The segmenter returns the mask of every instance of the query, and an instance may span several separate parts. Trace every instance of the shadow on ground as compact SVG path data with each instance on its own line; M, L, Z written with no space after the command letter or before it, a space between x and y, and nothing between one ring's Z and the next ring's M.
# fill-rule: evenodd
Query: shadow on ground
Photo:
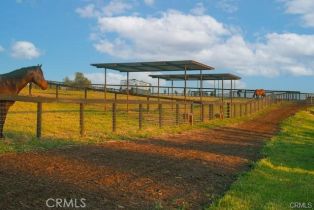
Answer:
M89 209L156 209L162 207L169 209L184 207L188 209L199 209L211 203L216 197L221 195L227 190L238 174L249 169L251 163L260 157L259 152L265 141L277 132L280 121L296 112L299 107L294 105L284 107L259 117L257 119L234 126L189 132L161 138L148 139L129 142L112 142L100 145L84 145L67 148L51 150L47 152L38 152L0 155L0 209L44 209L47 198L71 198L75 199L85 198Z

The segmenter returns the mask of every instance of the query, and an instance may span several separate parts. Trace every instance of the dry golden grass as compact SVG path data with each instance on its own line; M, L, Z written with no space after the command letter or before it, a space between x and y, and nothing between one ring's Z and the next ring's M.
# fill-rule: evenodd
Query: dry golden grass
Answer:
M117 130L114 134L112 131L112 115L111 104L106 105L106 111L104 104L94 104L86 105L84 110L85 134L82 138L79 134L79 104L50 103L43 104L42 127L42 139L59 139L63 141L76 142L102 142L111 139L129 139L147 137L168 133L183 131L191 128L183 118L183 112L190 110L190 106L180 105L180 112L179 117L180 125L176 127L176 118L175 105L168 104L163 106L163 129L159 128L158 104L151 104L149 108L149 112L147 112L147 105L143 104L143 129L139 131L139 120L138 105L129 104L129 112L126 111L126 105L117 105ZM36 136L36 104L32 103L16 102L11 108L8 115L4 130L5 135L10 139L21 141L26 141L32 139ZM84 98L84 91L65 90L63 89L59 91L59 98ZM55 97L55 89L49 89L45 91L34 88L32 92L33 96ZM104 98L104 92L88 91L88 98ZM195 122L200 122L200 106L195 104L193 110ZM209 114L207 105L204 109L206 125L214 123L215 120L208 123ZM146 98L135 96L129 96L130 100L146 100ZM107 93L107 99L113 99L115 94ZM26 87L21 93L21 95L28 95L28 90ZM219 106L214 106L214 113L219 113ZM117 99L126 99L126 95L119 95ZM200 123L193 126L196 127L203 125ZM158 99L151 99L151 101L158 101ZM207 100L215 100L210 98Z

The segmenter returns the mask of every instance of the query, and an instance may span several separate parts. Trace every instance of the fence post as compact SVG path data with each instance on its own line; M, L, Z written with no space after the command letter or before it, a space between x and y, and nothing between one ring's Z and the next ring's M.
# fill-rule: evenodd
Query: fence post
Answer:
M248 105L249 104L245 103L245 109L244 107L245 111L244 109L245 115L246 117L249 113L248 109L249 111L248 106Z
M220 112L220 118L223 119L224 119L225 112L224 109L224 103L223 103L219 106Z
M228 101L227 106L227 118L230 118L230 103Z
M234 117L234 119L237 115L236 111L237 113L236 104L234 102L233 107L233 112L232 117Z
M193 101L190 106L190 113L193 113L194 110L192 109L194 108L193 104L194 106Z
M113 103L112 106L112 131L115 132L116 132L116 103Z
M59 85L56 85L56 99L60 98L58 97L59 95Z
M42 102L38 102L37 105L37 130L36 134L37 138L41 138L42 126Z
M250 109L250 116L252 113L252 103L251 101L249 105Z
M179 105L180 104L176 103L176 125L179 125Z
M258 110L259 100L258 98L258 101L255 101L255 106L254 104L255 109L254 112L257 112Z
M84 98L87 99L87 88L85 88L84 91Z
M209 108L208 112L209 110L209 114L208 117L209 115L209 120L213 119L213 104L209 104Z
M240 108L239 112L239 116L242 117L243 112L242 103L238 106L241 106L238 108Z
M147 113L148 113L150 109L150 105L149 102L150 98L148 96L147 99L147 103L148 101L147 106Z
M80 135L83 136L85 132L84 127L84 104L82 103L80 103Z
M139 129L141 130L142 129L143 121L143 116L142 109L143 111L142 107L142 104L139 104Z
M29 83L29 96L33 95L32 94L32 83L33 82Z
M205 118L204 120L204 105L202 102L200 105L201 111L200 109L201 113L201 122L204 122Z
M159 127L162 128L162 104L158 104L159 112Z

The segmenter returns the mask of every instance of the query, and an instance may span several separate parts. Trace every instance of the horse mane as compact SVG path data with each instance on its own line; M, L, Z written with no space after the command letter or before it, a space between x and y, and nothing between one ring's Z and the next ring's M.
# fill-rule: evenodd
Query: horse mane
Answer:
M37 68L39 66L30 66L28 67L23 67L19 69L14 70L8 73L2 74L0 74L1 77L21 77L23 76L29 71Z

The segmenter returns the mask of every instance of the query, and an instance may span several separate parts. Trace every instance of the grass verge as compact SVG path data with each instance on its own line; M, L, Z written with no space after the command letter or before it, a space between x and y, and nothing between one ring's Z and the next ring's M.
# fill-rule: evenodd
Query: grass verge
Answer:
M264 158L256 163L253 170L240 176L238 180L232 185L230 189L221 199L217 201L208 209L212 210L231 209L237 210L256 209L274 209L278 210L283 209L295 209L300 208L313 209L314 207L314 130L314 114L313 116L314 106L307 111L300 111L294 116L289 118L283 122L280 133L271 139L266 145L263 151Z

